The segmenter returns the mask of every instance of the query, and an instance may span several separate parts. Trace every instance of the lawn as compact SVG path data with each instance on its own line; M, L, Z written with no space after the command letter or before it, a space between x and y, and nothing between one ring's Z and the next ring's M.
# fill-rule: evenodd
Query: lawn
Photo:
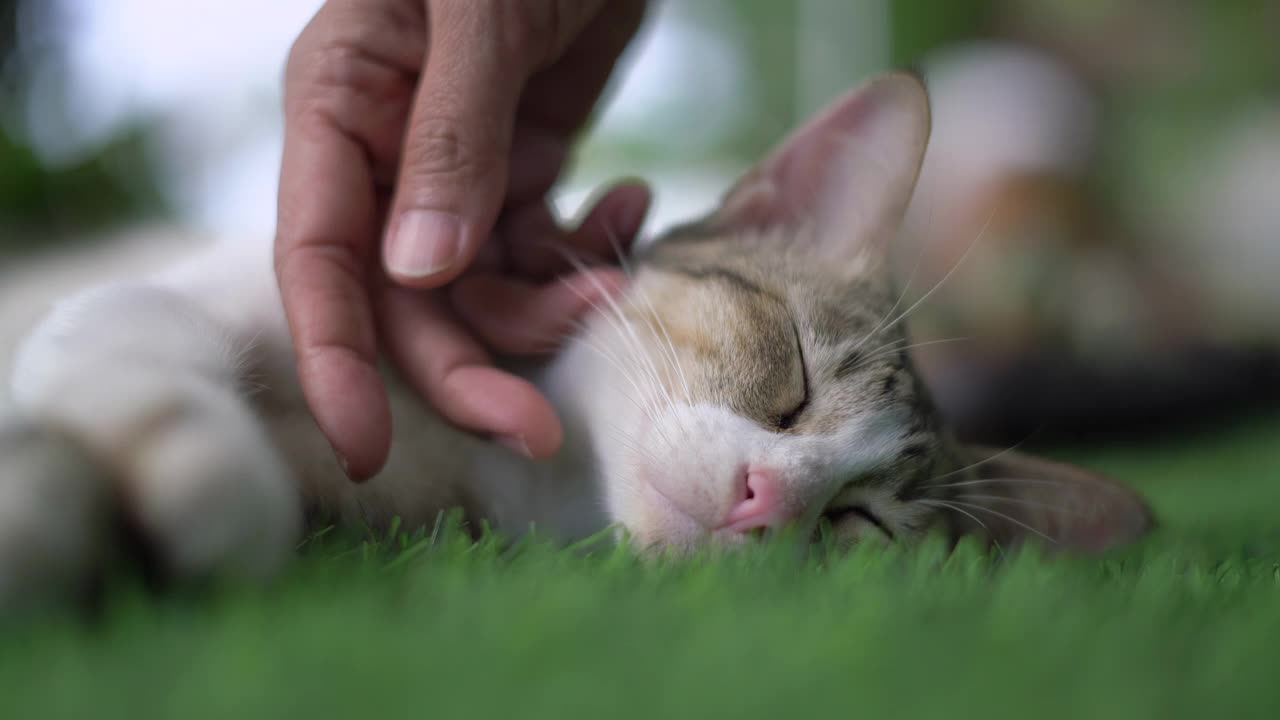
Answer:
M948 558L935 543L908 552L863 551L833 562L798 561L779 545L733 556L647 566L607 547L569 552L534 543L505 549L490 541L474 545L454 531L378 545L319 537L290 576L270 589L232 588L154 597L121 590L94 622L60 612L0 627L0 718L289 717L564 718L764 717L1201 718L1280 718L1280 417L1129 447L1057 451L1138 484L1152 498L1163 527L1143 545L1102 560L1047 558L1031 551L987 558L966 545Z

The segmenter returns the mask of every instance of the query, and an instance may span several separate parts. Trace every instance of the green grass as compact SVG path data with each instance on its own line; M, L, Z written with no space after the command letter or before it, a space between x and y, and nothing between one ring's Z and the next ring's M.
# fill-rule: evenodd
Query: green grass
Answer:
M731 557L647 566L606 547L589 553L558 551L536 543L505 549L492 541L473 545L455 531L407 542L408 551L321 538L287 579L269 589L230 588L151 599L127 591L112 600L103 618L92 622L57 613L0 627L0 718L93 717L418 717L441 718L687 717L1280 718L1280 421L1269 420L1154 445L1066 453L1139 484L1153 500L1163 525L1148 542L1107 559L1045 558L1032 551L988 559L966 544L948 558L936 543L907 552L864 551L831 563L799 562L778 546Z

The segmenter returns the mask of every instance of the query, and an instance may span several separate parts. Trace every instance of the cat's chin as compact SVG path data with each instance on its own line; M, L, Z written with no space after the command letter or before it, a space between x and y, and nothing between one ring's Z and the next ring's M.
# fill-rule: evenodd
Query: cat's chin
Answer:
M763 532L741 532L727 528L709 528L681 511L658 492L646 494L656 496L656 500L642 504L633 502L628 508L627 519L619 520L620 534L626 537L628 543L642 555L651 557L691 555L695 553L733 551L755 544L763 538Z
M689 551L705 543L710 533L705 527L677 509L666 499L655 492L650 492L656 498L647 501L634 499L627 503L625 511L617 514L632 546L647 552Z

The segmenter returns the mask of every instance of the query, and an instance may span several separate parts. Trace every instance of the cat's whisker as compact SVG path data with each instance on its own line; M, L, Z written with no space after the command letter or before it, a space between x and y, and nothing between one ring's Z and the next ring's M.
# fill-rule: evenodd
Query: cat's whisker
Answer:
M925 302L946 283L963 264L987 233L996 210L993 208L979 231L964 252L956 262L932 288L918 299L907 309L885 327L882 331L887 331L904 320Z
M1047 478L980 478L943 484L935 487L946 488L998 484L1027 484L1071 487L1070 483Z
M678 374L688 398L692 394L666 327L647 293L640 288L639 295L660 327L666 339L666 347L659 343L659 347ZM656 366L648 355L647 350L633 331L634 324L612 300L611 296L606 294L618 317L627 327L635 343L635 351L643 353L651 369L654 382L665 394L668 406L672 411L673 416L678 417L679 413L675 412L675 402L661 381ZM604 229L612 250L624 275L630 280L634 280L635 274L615 231L607 225ZM571 264L580 267L570 259Z
M684 393L683 397L686 403L692 402L694 395L683 366L664 322L645 292L641 291L640 295L650 309L651 316L660 329L663 335L663 340L659 341L655 332L655 342L663 349L670 367L674 369L676 377L680 383ZM674 400L668 390L667 395L671 416L680 427L682 431L686 430L686 420L683 414L679 412Z
M926 485L932 485L937 481L946 478L965 473L999 459L1015 451L1025 443L1026 438L990 456L959 468L930 478ZM943 484L942 487L951 486L955 485L955 483Z
M880 321L870 330L866 333L853 345L852 349L857 350L871 338L881 331L885 324L897 309L906 295L906 288L905 287L898 299L882 317ZM897 342L900 340L896 340L892 342Z
M882 351L893 349L897 346L908 343L910 341L905 337L899 337L877 346L869 350L861 350L862 354L867 355L878 353Z
M965 501L970 500L1001 502L1024 507L1060 511L1071 511L1072 507L1066 503L1056 504L1009 496L963 493L952 496L952 499Z
M630 279L634 279L634 274L633 269L622 246L615 229L605 224L604 230L613 252L623 273Z
M613 367L636 392L640 399L634 397L619 388L614 389L632 402L656 427L660 427L655 416L651 410L655 409L649 404L642 401L646 398L646 394L629 372L615 356L594 342L583 337L578 339L585 347L595 352Z
M1057 487L1072 490L1078 489L1078 484L1067 481L1048 478L981 478L937 485L937 488L948 488L1003 484L1008 485L1031 485ZM1099 491L1122 495L1126 492L1121 488L1100 483L1093 487Z
M661 331L665 342L664 353L675 370L685 392L685 398L692 398L692 393L684 369L681 363L666 325L647 291L642 287L636 286L637 293ZM606 226L605 231L613 251L624 274L631 280L635 280L635 273L621 245L616 232L611 228Z
M245 341L242 346L236 349L231 358L229 364L233 375L237 375L247 370L253 357L260 346L263 330L258 329Z
M610 389L633 405L652 423L656 423L651 407L624 390L622 387L614 387Z
M1060 544L1059 540L1032 526L1016 518L1009 515L980 504L961 501L952 499L944 501L932 500L929 502L939 502L948 504L952 506L960 506L987 513L994 516L1008 521L1022 528L1027 530L1048 541L1055 544Z
M608 483L608 486L619 485L630 492L638 494L641 490L633 483L615 473L606 471L602 471L604 480ZM608 498L600 498L606 509L607 509Z
M652 450L644 447L632 436L624 432L615 424L611 423L609 426L611 437L617 442L633 452L636 455L656 465L660 464L661 461Z
M602 295L618 322L613 324L618 332L625 331L625 336L629 337L632 350L645 364L644 368L657 389L665 394L669 407L674 410L674 400L667 391L651 355L644 346L634 328L634 323L628 318L623 310L584 263L571 252L565 251L562 255L577 271L584 274ZM594 302L593 307L600 308ZM608 317L609 313L601 313Z
M231 356L228 363L230 377L235 385L249 398L270 390L270 386L262 381L260 372L254 369L252 361L261 343L263 330L258 329L245 341L243 345L237 348Z
M961 514L969 518L975 522L986 531L989 538L994 545L1001 556L1004 557L1005 553L1003 548L988 525L976 516L969 512L946 501L930 499L922 499L916 501L932 507L947 509Z
M611 312L594 300L586 295L562 278L563 283L573 292L606 320L624 343L634 353L638 349L631 345L625 332L623 332L623 327L630 328L630 322L621 312L599 285L598 281L595 281L597 286L608 300L610 300L611 307L615 312ZM576 262L576 259L571 259L570 262ZM579 267L586 268L579 263Z
M611 421L606 421L605 426L611 433L614 438L626 443L633 450L639 454L643 455L648 459L655 462L659 462L660 458L656 455L655 451L641 444L638 438L632 434L627 432L616 423Z
M671 391L664 382L648 346L644 345L633 332L635 352L647 363L649 375L654 385L656 392L660 393L670 413L668 417L683 427L684 420ZM687 398L692 397L692 392L687 383L683 378L683 371L679 369L679 361L672 346L667 359L667 368L674 369L679 373ZM668 354L668 348L660 341L652 327L646 324L644 329L653 336L653 341L664 354ZM661 318L654 310L652 317L661 325Z
M607 427L612 438L632 451L637 454L645 456L646 459L655 459L651 451L641 445L629 434L625 432L615 424L609 423Z
M665 348L660 344L668 360L676 371L684 389L686 399L693 396L683 368L681 364L666 326L647 291L637 285L636 292L651 314L662 333L665 341ZM635 273L619 240L616 232L606 225L605 232L620 267L629 280L635 280Z
M675 370L684 390L686 400L691 400L693 395L685 372L667 327L661 316L652 302L650 296L643 288L637 287L638 294L647 307L653 319L661 330L665 344L664 352Z
M976 336L961 336L957 337L939 339L914 343L888 349L883 348L880 352L865 356L860 362L853 366L854 371L877 360L914 349L929 346L974 340Z
M648 347L641 347L639 352L650 368L655 390L661 394L671 417L679 422L681 415L678 411L676 402L660 373Z
M858 348L878 332L901 305L906 298L926 255L927 244L922 242L911 270L894 304L888 309L879 322L854 345L854 350ZM929 216L932 217L932 205Z

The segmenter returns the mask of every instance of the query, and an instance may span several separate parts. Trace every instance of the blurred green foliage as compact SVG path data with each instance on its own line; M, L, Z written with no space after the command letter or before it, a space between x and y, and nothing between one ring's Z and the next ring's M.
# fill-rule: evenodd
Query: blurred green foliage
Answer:
M757 107L738 134L726 139L721 151L744 160L753 160L767 150L794 125L794 81L796 74L796 34L794 29L797 13L795 4L770 0L736 0L725 4L732 12L733 26L724 29L725 34L737 38L746 51L741 54L742 61L749 66L748 74L756 91Z
M18 0L0 0L0 252L71 238L82 232L165 212L166 206L147 157L150 130L144 122L121 130L116 136L66 165L54 167L42 162L24 136L28 95L25 59L18 54Z
M924 56L940 47L981 34L990 17L992 3L986 1L964 0L941 2L934 0L893 0L890 4L891 57L893 66L911 66L919 62Z
M85 158L67 167L50 168L40 162L28 147L7 134L0 134L0 231L0 249L19 247L31 242L44 242L79 231L106 226L161 212L165 204L151 176L151 170L146 158L148 133L144 126L120 134Z

